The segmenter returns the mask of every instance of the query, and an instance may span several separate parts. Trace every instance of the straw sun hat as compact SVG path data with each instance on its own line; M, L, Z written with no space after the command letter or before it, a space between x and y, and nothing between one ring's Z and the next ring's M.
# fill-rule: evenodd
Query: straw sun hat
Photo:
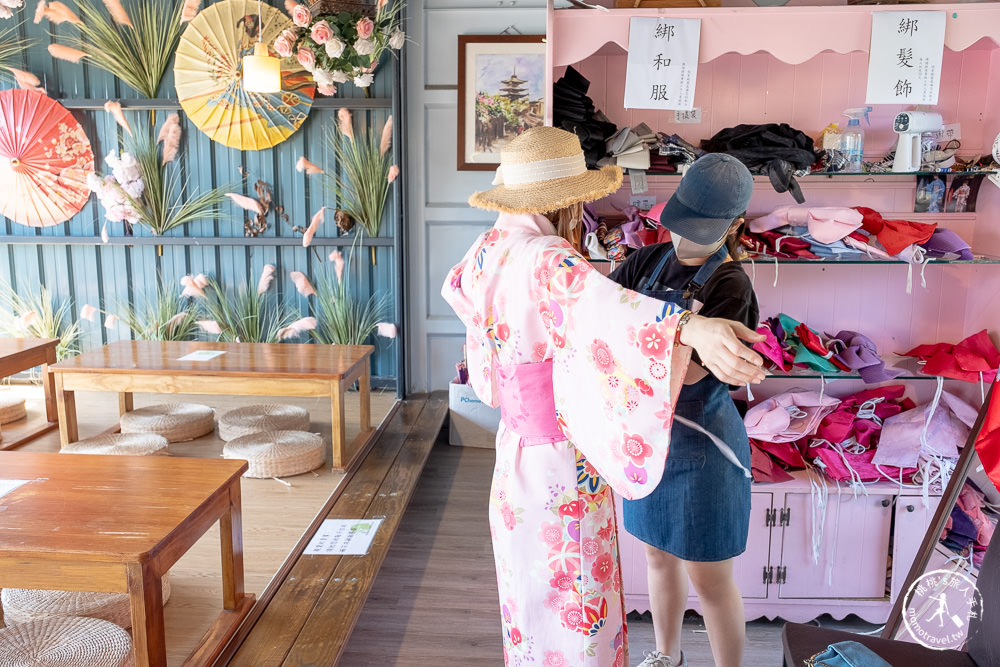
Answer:
M510 213L542 213L558 210L577 203L593 201L616 191L622 183L622 172L620 167L613 165L603 167L599 170L588 170L579 139L573 133L553 127L542 126L529 129L505 145L501 150L501 158L492 189L474 194L467 201L474 207Z

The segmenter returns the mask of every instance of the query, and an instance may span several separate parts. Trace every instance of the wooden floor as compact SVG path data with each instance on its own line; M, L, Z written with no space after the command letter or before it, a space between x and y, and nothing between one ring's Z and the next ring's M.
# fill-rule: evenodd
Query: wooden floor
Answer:
M421 479L340 663L347 667L443 667L473 665L494 666L503 664L496 582L487 520L487 506L494 456L492 450L448 446L446 429L433 448ZM744 664L749 667L782 665L781 620L749 622ZM708 667L714 664L702 618L691 612L685 622L682 643L689 667ZM629 614L630 664L636 666L654 645L652 625L649 615ZM877 628L854 617L839 622L825 615L817 621L826 626L865 632Z
M343 478L343 474L330 469L330 444L331 412L329 399L300 399L256 397L171 396L135 394L135 407L164 402L195 402L213 406L218 416L230 409L250 404L274 402L299 405L310 411L312 431L322 434L328 449L325 465L314 472L287 478L288 486L271 479L242 479L243 525L246 591L259 595L302 535L304 530ZM164 610L169 666L181 665L221 608L220 535L216 525L171 569L171 593ZM77 392L77 402L81 438L92 436L116 423L118 417L116 394ZM188 443L174 443L169 446L170 455L210 457L221 456L223 441L213 434ZM40 388L32 385L0 386L0 391L13 391L28 398L29 417L37 416L42 408ZM397 400L394 392L372 392L372 423L378 425ZM20 451L59 451L58 431L53 431L22 447ZM357 435L358 393L349 391L347 399L348 439Z

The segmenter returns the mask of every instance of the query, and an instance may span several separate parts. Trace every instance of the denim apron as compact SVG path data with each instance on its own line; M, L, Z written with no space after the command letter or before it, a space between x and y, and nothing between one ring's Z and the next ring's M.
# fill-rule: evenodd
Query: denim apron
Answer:
M670 447L662 479L650 496L636 500L623 500L623 518L626 531L644 542L687 561L719 561L737 556L745 550L748 531L750 506L750 481L745 472L731 461L707 434L683 424L681 420L692 422L722 441L745 470L750 464L750 449L745 427L725 384L710 374L694 384L682 387L676 407ZM656 267L640 293L693 310L701 306L694 302L701 288L728 256L727 249L723 247L702 265L684 289L656 289L657 280L674 254L672 247Z

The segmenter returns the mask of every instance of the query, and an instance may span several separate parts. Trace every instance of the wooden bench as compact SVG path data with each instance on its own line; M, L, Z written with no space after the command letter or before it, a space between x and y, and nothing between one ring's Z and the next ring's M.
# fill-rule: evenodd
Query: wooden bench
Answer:
M281 569L262 594L244 624L215 664L260 667L284 665L336 666L361 612L447 414L448 402L446 393L436 392L430 395L405 400L400 403L360 464L341 484L310 526ZM366 556L303 555L303 551L322 521L328 519L384 518Z

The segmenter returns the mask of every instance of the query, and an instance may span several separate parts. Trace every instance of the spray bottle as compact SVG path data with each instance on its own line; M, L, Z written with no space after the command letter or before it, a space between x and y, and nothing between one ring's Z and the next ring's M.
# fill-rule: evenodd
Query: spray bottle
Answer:
M863 169L864 137L864 131L860 124L860 119L862 115L870 127L869 113L872 109L871 105L859 108L847 109L842 113L849 118L848 124L841 134L841 140L840 149L848 161L843 171L851 173L861 173Z

